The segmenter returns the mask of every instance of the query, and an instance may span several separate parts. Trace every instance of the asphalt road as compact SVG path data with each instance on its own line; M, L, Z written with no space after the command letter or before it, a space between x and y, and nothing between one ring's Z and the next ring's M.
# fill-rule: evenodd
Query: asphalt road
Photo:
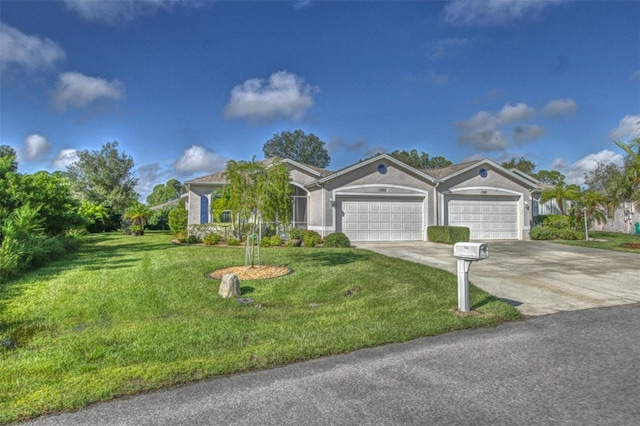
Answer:
M41 418L29 423L33 425L408 425L548 425L552 424L617 425L640 424L640 303L546 315L485 329L468 330L294 364L279 368L224 377L166 390L94 405L80 411Z

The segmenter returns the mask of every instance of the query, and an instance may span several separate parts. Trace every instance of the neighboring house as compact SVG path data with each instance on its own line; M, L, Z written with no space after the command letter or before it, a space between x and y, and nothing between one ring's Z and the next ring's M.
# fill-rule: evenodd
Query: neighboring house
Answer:
M433 170L418 170L386 154L382 154L333 172L285 159L280 161L290 170L294 202L292 225L313 230L324 236L334 232L343 232L353 241L423 241L427 239L426 227L437 225L468 226L471 230L471 239L478 240L500 239L528 239L533 219L533 206L539 196L540 184L533 178L516 170L507 170L491 160L480 160ZM210 223L214 220L210 211L212 192L225 186L223 171L185 182L189 225ZM271 164L274 159L267 159L264 163Z
M594 221L592 228L596 231L619 232L629 234L638 234L640 230L640 225L636 225L636 223L640 223L640 206L631 202L625 202L615 210L613 217L607 216L606 222Z

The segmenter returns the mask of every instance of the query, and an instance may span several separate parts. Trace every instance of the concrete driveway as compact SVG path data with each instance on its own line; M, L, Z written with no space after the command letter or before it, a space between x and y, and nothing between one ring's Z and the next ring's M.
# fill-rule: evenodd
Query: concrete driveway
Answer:
M489 241L489 259L473 263L469 273L469 282L516 307L525 316L535 316L558 312L600 307L621 305L640 302L640 255L636 254L571 246L541 241ZM357 247L427 265L456 273L456 260L453 256L453 245L423 242L403 242L399 243L356 243Z

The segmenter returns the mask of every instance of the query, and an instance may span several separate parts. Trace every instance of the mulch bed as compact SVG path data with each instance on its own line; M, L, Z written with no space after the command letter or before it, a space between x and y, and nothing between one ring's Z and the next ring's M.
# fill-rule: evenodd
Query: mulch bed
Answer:
M245 280L268 279L283 276L294 272L289 268L281 266L265 265L252 267L242 266L235 266L216 270L207 274L208 278L221 279L226 274L234 273L241 281Z

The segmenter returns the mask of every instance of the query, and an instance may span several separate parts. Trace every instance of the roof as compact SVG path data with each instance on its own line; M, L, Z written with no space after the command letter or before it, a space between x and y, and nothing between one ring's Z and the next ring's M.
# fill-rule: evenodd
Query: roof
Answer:
M220 184L224 184L227 182L224 178L224 172L218 172L204 176L187 181L185 184L196 183L203 183Z
M473 165L474 164L479 162L479 160L476 160L467 162L448 166L439 168L431 169L423 169L422 171L427 174L439 180L447 176L455 173Z
M323 183L357 168L370 163L384 159L406 169L415 171L419 175L428 179L434 182L446 180L475 166L483 164L488 164L505 171L509 173L516 179L522 182L526 182L528 186L539 187L540 183L533 178L523 173L515 173L514 170L505 169L492 161L487 159L475 160L440 168L430 169L417 169L392 157L387 154L380 154L378 155L343 168L334 172L314 166L302 163L289 159L281 159L282 162L308 171L315 174L319 183ZM219 172L189 180L184 184L200 184L223 185L227 183L224 177L224 172ZM275 162L277 158L270 158L260 161L260 162L268 166Z
M224 171L220 171L215 173L195 178L185 182L185 184L210 184L223 185L227 183L226 179L224 177ZM306 169L320 178L332 174L333 172L322 168L288 159L281 159L282 163L287 163L299 168ZM271 157L258 162L268 166L273 164L279 159L275 157Z

